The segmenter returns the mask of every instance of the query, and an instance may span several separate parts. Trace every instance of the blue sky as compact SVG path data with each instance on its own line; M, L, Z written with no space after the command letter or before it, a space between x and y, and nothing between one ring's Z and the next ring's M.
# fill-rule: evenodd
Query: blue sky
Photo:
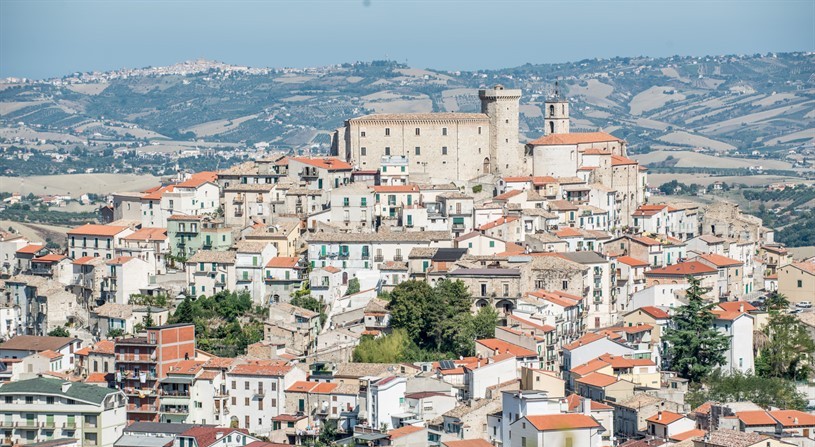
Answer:
M202 57L239 65L281 67L299 67L388 58L421 68L456 69L501 68L530 63L564 62L596 57L740 54L793 51L815 51L815 0L745 0L627 1L605 0L583 1L463 1L330 0L316 1L162 1L98 0L94 1L0 0L0 76L51 77L74 72L163 65Z

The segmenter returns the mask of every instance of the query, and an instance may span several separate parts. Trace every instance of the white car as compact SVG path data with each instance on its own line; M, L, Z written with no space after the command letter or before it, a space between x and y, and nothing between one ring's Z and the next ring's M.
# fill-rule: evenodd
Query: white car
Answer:
M811 308L812 306L812 302L808 301L803 301L796 303L796 306L800 308Z

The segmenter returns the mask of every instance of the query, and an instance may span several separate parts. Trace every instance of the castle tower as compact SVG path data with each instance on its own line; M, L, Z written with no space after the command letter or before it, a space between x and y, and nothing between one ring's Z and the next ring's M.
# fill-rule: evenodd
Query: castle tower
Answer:
M479 90L479 97L481 101L481 112L486 114L490 121L490 142L489 155L484 155L482 174L514 173L519 168L519 164L523 163L523 150L519 142L519 105L521 94L521 89L506 89L500 84L490 89Z
M544 111L545 127L544 131L545 135L556 134L570 133L569 116L569 104L567 100L561 97L557 83L556 82L554 95L545 101L544 105L545 109Z

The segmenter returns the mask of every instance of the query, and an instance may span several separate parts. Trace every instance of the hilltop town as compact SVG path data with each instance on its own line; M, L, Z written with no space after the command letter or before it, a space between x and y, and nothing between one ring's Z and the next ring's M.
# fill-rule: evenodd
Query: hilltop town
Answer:
M703 204L655 194L648 168L634 158L627 139L575 125L573 100L559 86L538 94L540 126L524 129L524 89L497 83L478 89L471 109L433 112L355 110L327 132L320 153L273 154L257 146L216 169L193 170L179 162L148 188L104 191L98 221L78 222L64 234L65 244L37 242L12 232L0 231L0 432L4 445L132 447L270 447L288 445L411 446L760 446L815 446L815 416L809 412L815 325L815 258L798 256L775 240L775 231L731 202ZM55 86L126 79L128 72L103 78L86 74L52 82ZM155 77L223 70L203 63L178 66ZM26 199L17 193L4 199L9 208Z

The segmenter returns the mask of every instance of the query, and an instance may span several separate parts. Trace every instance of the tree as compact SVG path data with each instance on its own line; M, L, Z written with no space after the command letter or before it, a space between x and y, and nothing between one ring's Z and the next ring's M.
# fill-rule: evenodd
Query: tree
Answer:
M774 292L765 300L770 316L762 331L767 339L756 360L756 373L763 377L773 377L794 380L806 380L813 371L813 353L815 353L815 344L803 324L793 315L784 313L788 306L788 301L784 295Z
M474 334L476 339L493 338L495 335L495 329L499 323L499 316L497 311L490 305L481 307L473 319L474 329Z
M60 337L70 337L70 334L66 327L61 326L55 328L46 334L49 336Z
M360 283L358 278L351 278L348 282L348 286L345 295L350 295L355 294L360 292Z
M699 281L689 275L688 280L690 285L687 291L688 304L680 307L672 318L673 327L668 328L663 338L669 344L668 355L672 369L682 377L688 379L692 382L698 382L708 375L718 366L725 362L724 352L728 349L729 337L718 331L714 326L715 317L711 310L714 304L705 302L702 296L704 292Z
M124 336L124 330L120 328L116 328L118 329L112 329L108 331L107 336L109 338L115 338Z
M698 387L689 393L686 400L691 407L695 407L709 400L721 402L750 401L762 407L768 407L772 406L787 409L793 409L804 410L807 405L807 401L802 394L797 391L794 382L778 378L771 378L761 377L751 374L745 374L738 372L726 375L717 370L705 379L705 387Z

